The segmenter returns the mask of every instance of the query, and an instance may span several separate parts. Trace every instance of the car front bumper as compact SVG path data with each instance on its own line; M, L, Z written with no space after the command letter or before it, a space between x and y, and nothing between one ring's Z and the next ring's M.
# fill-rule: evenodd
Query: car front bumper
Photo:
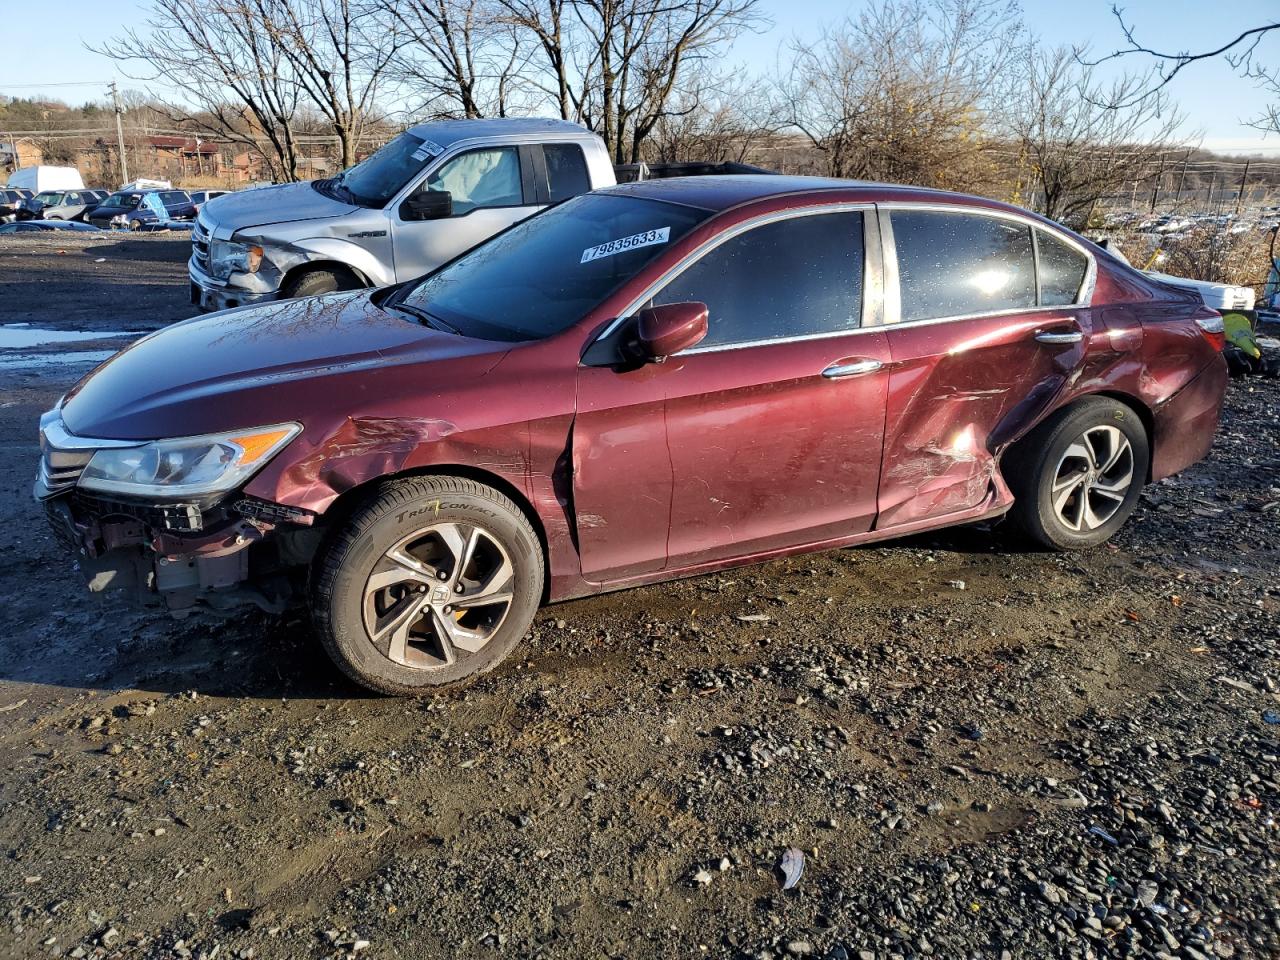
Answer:
M191 302L202 310L208 312L273 301L280 298L280 290L267 287L264 283L258 289L235 285L229 281L216 280L203 271L197 263L194 253L188 265ZM244 275L232 274L232 281Z

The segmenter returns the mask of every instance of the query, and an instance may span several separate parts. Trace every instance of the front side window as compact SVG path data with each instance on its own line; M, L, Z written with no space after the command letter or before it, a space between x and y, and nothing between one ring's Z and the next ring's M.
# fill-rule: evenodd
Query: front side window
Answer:
M1088 258L1078 250L1045 231L1037 230L1036 235L1040 285L1040 304L1046 306L1069 305L1076 303L1088 269Z
M890 215L897 255L902 321L926 320L1036 307L1034 254L1029 226L993 217L970 214L931 211L893 210Z
M447 161L427 178L426 189L449 192L452 196L453 216L461 216L476 209L524 205L518 149L513 146L467 152Z
M429 318L437 318L463 335L492 340L520 341L540 339L560 332L586 315L590 310L708 216L705 210L661 201L605 194L585 194L523 221L427 277L387 305L399 305Z
M654 299L655 304L696 301L708 304L708 335L698 346L720 346L836 333L858 329L860 322L864 254L862 213L838 212L795 217L762 225L731 238L709 252L671 282Z
M591 186L585 158L581 147L576 144L545 144L542 149L546 165L550 203L557 203L590 190Z

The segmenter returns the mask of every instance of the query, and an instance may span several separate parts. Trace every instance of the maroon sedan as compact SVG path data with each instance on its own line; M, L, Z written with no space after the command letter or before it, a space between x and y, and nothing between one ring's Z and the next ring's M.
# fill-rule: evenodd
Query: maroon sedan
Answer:
M925 190L810 179L746 176L641 182L578 197L519 224L425 278L392 288L237 309L184 322L141 340L83 379L41 422L42 461L36 490L95 590L123 587L176 613L252 603L273 611L304 595L329 654L356 680L382 692L413 693L491 670L519 643L540 603L1011 514L1031 538L1052 549L1084 548L1106 541L1131 514L1142 487L1202 459L1212 443L1226 381L1221 318L1192 295L1149 279L1062 227L1001 203Z

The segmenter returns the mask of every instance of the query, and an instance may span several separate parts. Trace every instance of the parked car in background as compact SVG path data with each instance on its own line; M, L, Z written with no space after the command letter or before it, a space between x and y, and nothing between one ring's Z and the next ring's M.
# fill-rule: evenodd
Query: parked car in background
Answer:
M0 235L20 233L31 233L64 231L75 232L100 232L98 228L86 223L75 221L49 220L40 220L36 219L0 224Z
M410 129L355 166L330 179L268 187L217 198L203 207L193 231L193 251L189 266L192 302L208 310L285 298L389 284L422 275L501 230L551 204L616 181L604 141L578 124L555 120L493 119L428 123Z
M195 219L197 211L188 194L184 191L165 190L161 191L123 191L113 194L88 214L87 221L105 229L115 227L137 230L160 219L155 211L151 209L145 198L153 195L163 207L169 220L188 221Z
M42 418L37 494L94 590L118 585L180 614L197 606L284 609L294 591L307 598L321 642L347 674L377 691L417 694L492 669L520 643L540 603L1011 514L1032 539L1048 549L1082 549L1106 542L1131 514L1145 485L1188 467L1210 450L1227 382L1222 318L1193 294L1150 280L1059 225L1002 203L924 189L806 178L740 175L633 183L576 197L512 227L425 277L379 290L335 294L196 318L149 335L96 369Z
M43 191L27 202L25 214L20 218L25 219L60 220L83 220L87 214L98 206L103 199L95 190L83 190L79 191Z
M227 190L200 190L190 192L190 197L192 202L198 210L207 202L217 197L225 195L231 192Z
M31 191L18 188L1 188L0 193L0 223L11 222L19 218L26 207L26 203L34 196Z

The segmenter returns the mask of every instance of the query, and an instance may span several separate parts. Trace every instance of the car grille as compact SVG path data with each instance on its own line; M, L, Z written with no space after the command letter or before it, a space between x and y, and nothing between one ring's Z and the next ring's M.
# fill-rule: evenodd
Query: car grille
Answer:
M64 450L49 446L43 446L40 467L40 478L50 497L74 487L95 451L91 450Z
M192 233L193 256L198 266L207 273L209 269L209 250L210 232L202 219L197 218Z

